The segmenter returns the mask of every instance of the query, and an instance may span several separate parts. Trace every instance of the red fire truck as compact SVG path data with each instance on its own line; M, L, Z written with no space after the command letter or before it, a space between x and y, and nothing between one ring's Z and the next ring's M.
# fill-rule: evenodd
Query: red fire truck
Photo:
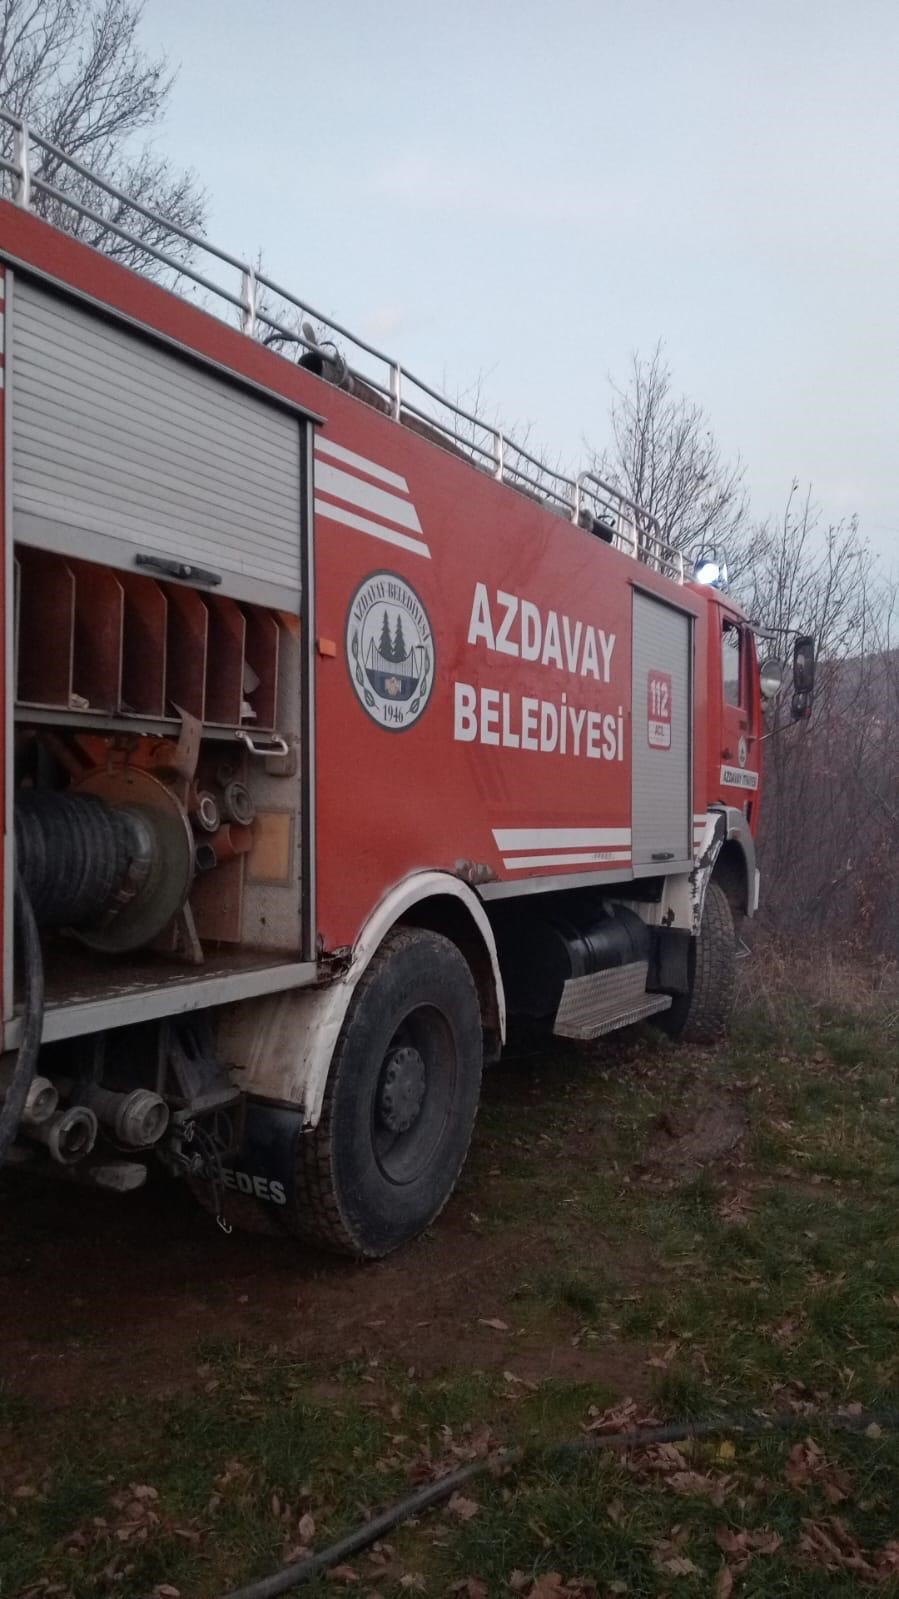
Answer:
M472 1137L483 1064L500 1054L509 1017L587 1041L648 1016L677 1036L707 1036L725 1024L733 993L734 921L756 910L763 687L778 688L781 670L760 673L752 629L707 558L695 582L652 518L591 474L567 479L382 356L252 269L197 239L186 264L170 250L178 230L157 219L152 245L132 232L137 207L5 114L7 198L0 202L2 570L3 892L0 1153L10 1165L124 1192L142 1184L152 1162L185 1177L222 1220L311 1238L357 1256L379 1256L429 1225L451 1194ZM809 701L812 658L805 640L794 661L800 713Z

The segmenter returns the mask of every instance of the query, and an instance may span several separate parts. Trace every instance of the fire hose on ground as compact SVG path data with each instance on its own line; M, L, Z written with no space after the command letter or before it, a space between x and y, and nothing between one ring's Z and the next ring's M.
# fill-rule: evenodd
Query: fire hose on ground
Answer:
M812 1411L765 1416L754 1413L640 1428L625 1432L589 1435L544 1449L513 1447L456 1469L405 1498L318 1553L287 1566L276 1573L228 1593L221 1599L274 1599L314 1579L367 1548L405 1522L449 1499L457 1490L479 1476L530 1463L580 1457L604 1450L619 1450L692 1440L732 1432L750 1437L802 1427L816 1420L836 1429L862 1433L872 1426L892 1430L899 1428L899 1409L881 1411L843 1412Z

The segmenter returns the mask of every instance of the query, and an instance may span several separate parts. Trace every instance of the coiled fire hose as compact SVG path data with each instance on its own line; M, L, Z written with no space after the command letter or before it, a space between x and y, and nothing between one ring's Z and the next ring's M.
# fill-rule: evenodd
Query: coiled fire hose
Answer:
M456 1490L478 1476L532 1461L577 1457L607 1449L621 1450L702 1438L733 1431L747 1437L802 1427L815 1420L844 1431L863 1432L873 1425L890 1431L899 1428L899 1409L879 1411L785 1413L767 1417L755 1413L640 1428L627 1432L590 1435L543 1449L507 1448L485 1459L467 1464L427 1485L365 1523L325 1550L285 1567L274 1574L228 1593L221 1599L273 1599L303 1585L375 1543L404 1522L449 1499Z
M44 973L38 930L31 902L20 875L16 870L14 892L15 922L20 941L24 971L23 1030L16 1061L0 1112L0 1167L4 1163L15 1140L30 1088L35 1075L42 1035L44 1007Z

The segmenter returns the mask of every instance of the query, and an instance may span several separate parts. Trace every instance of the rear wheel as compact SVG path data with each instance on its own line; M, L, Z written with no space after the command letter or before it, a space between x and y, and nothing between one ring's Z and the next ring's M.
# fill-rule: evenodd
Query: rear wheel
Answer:
M428 1227L450 1197L468 1150L478 1104L482 1063L482 1035L479 1002L470 969L456 946L438 933L402 928L390 934L359 981L333 1058L320 1123L298 1141L297 1222L299 1231L317 1243L356 1256L382 1256Z
M713 880L707 887L701 927L690 951L690 993L675 996L671 1009L659 1016L660 1025L674 1037L689 1042L711 1042L726 1030L733 1008L735 985L735 934L730 904L721 886Z

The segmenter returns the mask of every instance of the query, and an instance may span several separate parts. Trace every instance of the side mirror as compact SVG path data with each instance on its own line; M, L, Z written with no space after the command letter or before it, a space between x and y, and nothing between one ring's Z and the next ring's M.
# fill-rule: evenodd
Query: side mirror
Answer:
M812 696L810 692L797 691L793 693L791 704L792 721L807 721L811 718L812 706Z
M793 670L794 688L796 695L805 696L810 700L815 680L815 640L809 636L798 636L795 642L793 656Z

